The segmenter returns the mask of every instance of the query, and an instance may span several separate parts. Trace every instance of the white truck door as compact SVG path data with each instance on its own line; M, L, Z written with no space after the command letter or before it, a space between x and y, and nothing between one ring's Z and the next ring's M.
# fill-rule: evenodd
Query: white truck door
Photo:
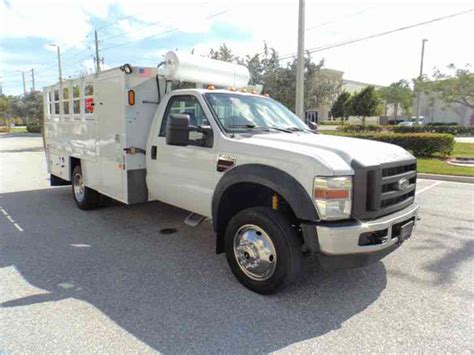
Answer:
M191 125L210 125L208 120L197 97L193 95L175 95L170 98L165 110L158 136L152 139L151 151L146 153L151 155L147 162L147 181L150 197L206 216L211 216L212 197L215 185L214 177L216 168L216 152L214 148L203 146L204 134L197 132L190 132L190 144L186 147L166 145L166 124L168 116L173 113L189 114Z

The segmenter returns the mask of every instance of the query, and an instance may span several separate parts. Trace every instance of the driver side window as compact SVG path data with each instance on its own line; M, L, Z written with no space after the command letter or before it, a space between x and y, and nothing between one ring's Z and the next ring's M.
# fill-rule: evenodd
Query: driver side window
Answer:
M171 114L187 114L190 118L190 126L208 126L209 122L197 98L191 95L178 95L172 97L169 101L163 118L160 130L159 137L166 137L166 126L168 118ZM189 145L205 146L206 140L206 136L200 132L191 131L189 137Z

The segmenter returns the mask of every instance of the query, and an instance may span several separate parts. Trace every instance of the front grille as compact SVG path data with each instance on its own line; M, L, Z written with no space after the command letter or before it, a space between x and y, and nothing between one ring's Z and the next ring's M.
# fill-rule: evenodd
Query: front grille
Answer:
M364 167L356 162L352 164L355 172L354 179L354 186L353 217L360 219L372 219L386 215L402 209L413 203L415 194L416 184L416 161L414 159L402 162L384 164L379 166Z

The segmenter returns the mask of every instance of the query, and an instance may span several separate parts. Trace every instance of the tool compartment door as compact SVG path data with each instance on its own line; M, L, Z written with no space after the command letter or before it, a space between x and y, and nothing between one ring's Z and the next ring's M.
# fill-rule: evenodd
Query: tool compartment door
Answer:
M125 105L124 82L122 73L111 73L111 75L97 78L94 82L94 93L95 91L94 109L97 122L97 148L99 164L100 176L99 180L100 192L122 202L127 202L126 179L126 174L124 161L125 125Z

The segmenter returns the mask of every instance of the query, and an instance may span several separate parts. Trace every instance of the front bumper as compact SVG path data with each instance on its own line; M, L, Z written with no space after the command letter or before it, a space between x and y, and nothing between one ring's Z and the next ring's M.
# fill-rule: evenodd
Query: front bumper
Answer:
M412 220L416 223L416 218L419 209L419 205L415 203L400 211L378 219L370 221L359 221L343 223L319 225L317 227L318 252L323 256L322 258L334 256L344 257L345 256L363 260L368 260L372 258L379 259L395 249L400 243L396 228L405 222ZM377 243L361 245L361 235L382 235L384 237L377 239Z

